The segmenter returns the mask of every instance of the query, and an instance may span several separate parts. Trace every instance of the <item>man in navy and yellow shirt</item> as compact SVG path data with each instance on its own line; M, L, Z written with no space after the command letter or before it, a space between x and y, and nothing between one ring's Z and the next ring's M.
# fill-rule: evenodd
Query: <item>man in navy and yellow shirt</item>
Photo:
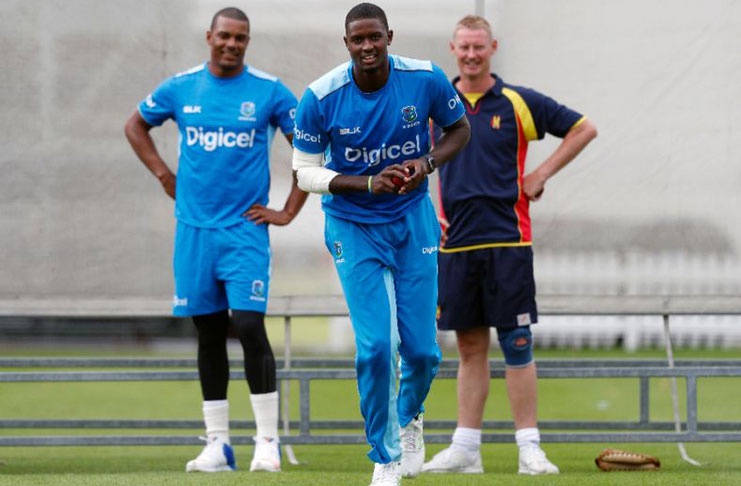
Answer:
M439 302L438 327L442 330L455 330L461 359L458 374L458 423L451 446L439 453L424 465L423 471L483 473L480 451L483 411L489 388L488 352L491 327L495 327L505 359L507 388L516 430L515 438L519 449L519 474L557 474L559 469L548 460L539 445L536 412L536 371L532 351L532 335L528 326L537 322L531 245L532 241L529 203L541 197L547 180L572 160L597 134L595 126L582 115L533 90L510 85L490 72L490 61L498 46L487 21L479 16L467 16L457 24L451 45L460 73L453 83L465 105L471 128L471 141L455 158L455 163L440 169L441 221L445 230L439 256ZM524 175L527 146L530 141L542 139L547 132L563 139L559 147L531 173Z

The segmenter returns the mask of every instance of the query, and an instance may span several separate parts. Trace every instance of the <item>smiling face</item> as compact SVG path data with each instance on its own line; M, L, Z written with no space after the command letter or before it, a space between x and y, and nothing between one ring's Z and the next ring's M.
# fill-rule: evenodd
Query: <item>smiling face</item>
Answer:
M218 76L228 76L240 73L244 63L244 57L249 41L249 25L247 21L236 20L223 16L218 16L215 21L212 29L207 32L207 42L211 49L211 56L210 67L213 73Z
M451 51L456 58L458 67L461 77L472 79L480 79L489 76L491 65L491 58L497 50L497 41L491 37L485 29L473 29L461 27L456 30L453 39L450 44Z
M388 46L392 43L393 31L388 30L378 18L364 18L350 22L347 26L344 41L358 74L370 74L388 68Z

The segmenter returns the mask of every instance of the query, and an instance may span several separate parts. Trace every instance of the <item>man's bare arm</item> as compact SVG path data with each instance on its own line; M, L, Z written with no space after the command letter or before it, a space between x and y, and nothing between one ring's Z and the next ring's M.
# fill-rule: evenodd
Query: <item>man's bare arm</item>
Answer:
M465 115L451 125L442 129L442 136L437 140L433 149L428 155L434 158L436 167L439 167L451 160L468 142L470 138L470 125ZM403 165L409 173L404 180L404 185L399 189L399 194L409 193L418 187L429 173L429 165L425 157L406 161Z
M524 176L522 189L527 198L531 201L537 201L541 196L543 192L545 184L548 180L577 156L597 135L597 131L596 127L590 120L586 119L580 124L568 132L561 143L551 155L532 172Z
M398 193L400 187L394 183L394 179L403 180L408 176L408 170L398 164L394 164L386 167L378 174L371 176L339 175L335 176L329 183L329 192L333 194L340 194L358 192L369 192L374 194L391 193Z
M406 194L417 188L429 173L429 166L425 156L415 159L409 160L400 165L393 165L386 167L383 171L369 179L367 176L354 176L340 175L331 180L329 188L333 194L368 191L375 194L384 193L391 193ZM434 148L428 155L434 158L437 166L443 165L451 159L463 148L470 138L470 126L466 116L462 116L458 121L443 129L443 135L436 144ZM398 180L395 184L394 179Z
M152 127L142 117L138 111L135 111L127 121L124 130L126 136L135 153L141 161L159 180L164 190L171 198L175 199L176 177L159 154L149 132Z

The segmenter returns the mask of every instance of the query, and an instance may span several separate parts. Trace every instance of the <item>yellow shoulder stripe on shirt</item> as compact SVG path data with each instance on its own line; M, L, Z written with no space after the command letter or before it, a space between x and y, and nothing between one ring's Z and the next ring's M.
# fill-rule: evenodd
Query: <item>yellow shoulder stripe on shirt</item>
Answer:
M582 116L579 120L572 125L569 130L570 131L574 129L583 123L587 118L586 116Z
M529 108L520 94L513 90L505 87L506 88L502 88L502 94L506 96L512 103L521 123L524 134L527 141L537 140L538 136L536 128Z

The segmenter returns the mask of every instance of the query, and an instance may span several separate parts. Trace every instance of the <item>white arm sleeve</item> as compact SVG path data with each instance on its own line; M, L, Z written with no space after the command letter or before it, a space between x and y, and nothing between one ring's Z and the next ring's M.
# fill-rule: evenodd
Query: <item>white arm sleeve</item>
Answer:
M297 173L298 187L307 192L323 194L329 194L329 183L339 173L323 167L323 153L311 154L294 148L292 163L293 168Z

